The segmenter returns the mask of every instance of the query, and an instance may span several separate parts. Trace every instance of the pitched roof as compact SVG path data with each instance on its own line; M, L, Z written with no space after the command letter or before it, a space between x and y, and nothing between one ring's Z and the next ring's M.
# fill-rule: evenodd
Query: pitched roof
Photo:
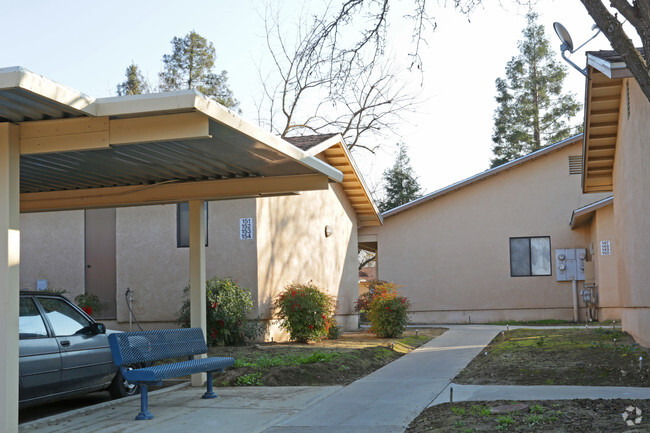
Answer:
M302 150L307 151L312 148L339 134L321 134L319 135L300 136L294 137L285 137L284 139Z
M466 187L519 166L525 163L539 158L560 150L567 146L582 140L583 135L579 134L569 138L522 157L499 166L488 170L428 194L420 198L382 213L382 217L387 218L428 202L435 199Z
M311 156L321 155L325 162L343 173L342 187L357 215L358 221L358 227L377 226L383 223L382 217L344 141L343 137L339 134L322 134L297 137L286 137L285 140L303 150Z

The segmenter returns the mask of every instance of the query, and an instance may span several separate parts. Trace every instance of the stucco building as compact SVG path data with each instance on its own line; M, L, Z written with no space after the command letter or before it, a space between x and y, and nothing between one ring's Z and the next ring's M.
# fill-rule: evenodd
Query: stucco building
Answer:
M333 135L287 138L290 143L341 171L344 175L342 184L330 183L327 189L275 197L252 198L206 202L206 276L234 277L242 287L250 289L255 306L254 315L268 321L272 318L271 303L276 294L289 283L311 281L336 297L339 305L337 317L344 329L356 328L358 321L353 309L358 293L357 258L357 228L381 224L381 218L353 162L341 135ZM22 219L21 288L35 289L39 280L46 280L49 288L65 289L70 297L85 291L99 295L103 308L100 318L111 326L125 328L130 320L125 293L128 287L133 291L133 311L138 321L149 328L173 326L182 301L183 288L189 284L189 259L187 237L187 205L183 203L106 209L25 214ZM267 337L286 338L276 327L271 326Z
M612 218L614 242L611 247L615 262L608 265L618 281L623 327L629 332L644 346L650 346L650 233L650 148L648 144L650 140L650 104L618 53L611 51L587 52L587 70L583 162L584 170L582 186L584 192L613 193L613 214L605 218ZM600 230L597 214L594 230Z
M580 186L581 174L582 134L432 193L382 214L385 223L381 226L361 229L359 235L361 244L378 250L378 275L380 279L392 281L403 285L402 292L412 300L411 320L415 323L481 323L505 320L572 319L574 315L573 287L571 281L557 281L556 249L585 249L588 262L600 259L592 244L603 236L608 239L607 223L611 224L611 208L592 209L587 206L608 198L612 193L582 194ZM600 280L598 290L600 297L600 318L616 318L620 315L616 282ZM590 209L597 214L601 232L591 229ZM579 296L579 319L584 320L584 310ZM571 216L577 211L576 222L571 225ZM580 280L578 290L583 288Z

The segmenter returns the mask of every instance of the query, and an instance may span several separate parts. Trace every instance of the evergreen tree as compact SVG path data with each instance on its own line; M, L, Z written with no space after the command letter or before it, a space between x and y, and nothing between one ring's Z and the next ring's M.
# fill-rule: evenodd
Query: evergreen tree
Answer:
M523 32L523 40L519 41L519 54L509 61L506 68L506 78L498 78L496 82L498 107L494 115L493 152L494 156L491 160L491 168L495 167L567 138L577 131L569 123L581 107L573 93L562 93L562 84L567 73L563 65L556 61L556 54L551 50L542 25L537 24L538 15L532 11L526 15L527 25Z
M205 95L212 98L224 106L234 109L238 108L239 103L234 97L227 83L227 71L216 74L213 70L216 57L214 45L194 31L182 38L174 37L171 42L173 49L172 54L163 56L163 70L159 75L161 91L168 91L190 89L195 89Z
M150 93L150 88L149 84L140 71L138 66L133 62L131 65L127 67L125 72L126 80L123 82L117 85L117 92L119 96L130 95L134 95Z
M407 148L405 144L400 143L396 160L393 166L385 170L383 174L385 198L379 202L379 211L384 212L421 197L421 188L410 164L410 159L407 153Z

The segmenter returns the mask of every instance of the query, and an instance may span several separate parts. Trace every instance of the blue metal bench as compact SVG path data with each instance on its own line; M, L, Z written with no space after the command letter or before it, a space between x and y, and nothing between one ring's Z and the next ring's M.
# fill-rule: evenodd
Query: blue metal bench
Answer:
M136 420L152 419L153 415L148 411L148 385L160 385L166 379L203 372L207 373L207 389L202 398L217 398L213 390L213 372L222 371L227 367L234 365L234 359L230 357L217 357L193 359L195 355L207 353L208 349L201 328L184 328L121 333L113 333L108 337L114 362L119 367L124 379L133 384L139 384L141 388L141 412L136 416ZM159 365L152 365L153 362L188 356L190 360Z

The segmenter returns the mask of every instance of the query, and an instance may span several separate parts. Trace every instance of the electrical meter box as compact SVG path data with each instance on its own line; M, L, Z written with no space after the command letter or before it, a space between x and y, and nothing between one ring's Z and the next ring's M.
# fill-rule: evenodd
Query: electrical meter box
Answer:
M555 252L557 281L571 281L575 280L580 281L585 281L585 275L586 249L556 249Z

